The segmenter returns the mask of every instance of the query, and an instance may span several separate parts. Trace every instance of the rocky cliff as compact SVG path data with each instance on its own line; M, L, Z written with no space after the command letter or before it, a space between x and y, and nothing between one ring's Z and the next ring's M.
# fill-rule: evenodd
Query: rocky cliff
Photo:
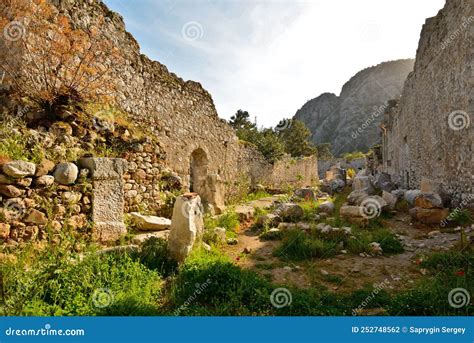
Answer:
M388 100L400 97L404 82L413 67L414 59L405 59L387 62L360 71L343 86L340 96L330 93L325 93L309 101L295 113L294 119L303 121L312 133L312 141L317 144L324 143L330 143L332 147L332 152L337 155L348 152L357 151L367 151L371 146L380 143L379 125Z

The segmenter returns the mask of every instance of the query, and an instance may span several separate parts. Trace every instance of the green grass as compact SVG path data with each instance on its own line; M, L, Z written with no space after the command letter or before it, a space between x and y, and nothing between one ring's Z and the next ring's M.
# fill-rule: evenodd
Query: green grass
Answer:
M38 163L44 158L44 154L41 146L37 143L32 145L28 145L28 141L24 135L12 133L11 129L1 126L0 131L1 135L6 137L1 137L0 142L0 157L7 158L11 160L22 160L31 162Z
M248 194L240 201L243 202L248 202L261 199L264 198L269 197L272 195L264 191L257 191Z
M274 255L284 260L292 260L296 261L317 258L328 258L334 256L337 252L337 248L336 250L337 243L317 238L310 237L303 232L298 230L288 230L285 234L281 243L274 251Z

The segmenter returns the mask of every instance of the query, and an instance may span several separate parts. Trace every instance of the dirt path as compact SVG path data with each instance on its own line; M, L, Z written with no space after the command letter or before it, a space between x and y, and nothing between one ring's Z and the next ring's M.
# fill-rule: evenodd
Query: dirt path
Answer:
M460 238L459 232L446 233L436 232L434 228L416 227L411 224L409 215L405 213L399 213L394 217L385 221L386 225L392 232L396 233L406 249L403 253L391 256L380 256L374 257L366 255L340 254L334 257L326 259L315 259L293 263L282 261L272 255L274 248L279 245L279 241L261 241L256 233L250 229L250 223L245 224L238 233L238 244L234 246L227 246L226 251L238 266L254 270L271 281L278 284L288 284L302 288L323 288L337 292L349 292L367 285L373 285L383 283L387 291L407 288L426 272L419 267L419 259L424 253L436 251L447 250L455 244ZM250 251L250 253L244 253L244 249Z

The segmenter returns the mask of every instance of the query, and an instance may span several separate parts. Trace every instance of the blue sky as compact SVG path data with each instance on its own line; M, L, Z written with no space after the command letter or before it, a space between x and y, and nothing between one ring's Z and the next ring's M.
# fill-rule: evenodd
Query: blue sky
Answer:
M141 46L142 53L166 65L168 69L184 79L200 82L212 95L220 117L227 119L239 109L248 110L261 126L274 126L283 118L291 117L308 100L328 91L339 94L343 84L358 71L384 61L405 58L414 58L422 25L427 17L432 17L444 6L444 0L270 0L261 1L240 0L104 0L108 7L124 16L127 30L133 34Z

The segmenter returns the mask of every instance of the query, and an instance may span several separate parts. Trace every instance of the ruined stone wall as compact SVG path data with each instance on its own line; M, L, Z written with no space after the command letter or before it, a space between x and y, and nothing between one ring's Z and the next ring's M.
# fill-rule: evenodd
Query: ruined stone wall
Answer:
M356 172L365 168L366 166L366 158L359 158L349 161L343 158L336 158L329 160L317 160L319 178L321 179L325 178L326 173L332 166L340 164L340 167L344 169L348 169L350 168L355 170Z
M474 126L472 122L474 111L474 47L473 43L474 29L474 12L471 0L447 0L445 7L435 17L427 19L421 33L414 71L408 76L400 103L386 113L383 128L384 134L383 138L384 168L401 186L409 188L419 188L422 177L430 179L446 192L459 199L464 198L473 193L473 176Z

